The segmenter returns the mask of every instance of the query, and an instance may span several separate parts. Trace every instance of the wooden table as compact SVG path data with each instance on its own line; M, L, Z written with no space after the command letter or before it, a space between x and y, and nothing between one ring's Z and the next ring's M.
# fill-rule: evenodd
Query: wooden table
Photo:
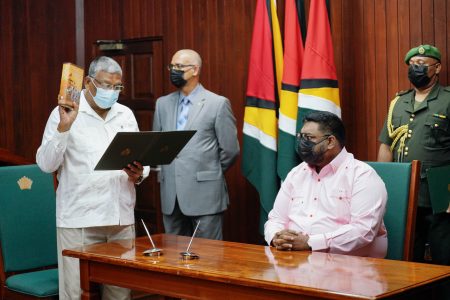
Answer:
M163 256L157 257L143 256L142 251L149 249L150 243L146 237L109 243L91 245L76 249L63 251L63 255L80 258L82 299L93 299L98 297L98 284L103 283L121 286L136 290L187 299L375 299L419 299L424 295L428 295L434 287L450 282L450 267L398 261L313 252L281 252L269 247L195 238L191 250L200 256L199 260L185 261L181 260L180 252L185 251L190 238L180 236L160 234L153 236L155 244L164 250ZM418 293L422 296L412 296ZM427 296L428 300L433 297Z

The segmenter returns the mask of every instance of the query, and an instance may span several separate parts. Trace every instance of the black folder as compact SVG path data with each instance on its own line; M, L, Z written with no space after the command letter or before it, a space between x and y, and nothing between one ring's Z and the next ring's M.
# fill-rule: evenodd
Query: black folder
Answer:
M448 166L435 167L427 170L427 176L429 188L431 204L434 213L438 213L446 211L449 205L450 201L450 165L446 165Z
M145 166L152 166L170 164L175 157L184 147L196 132L195 130L190 130L186 131L176 131L158 132L154 131L132 132L118 132L93 170L121 170L134 161L138 161Z

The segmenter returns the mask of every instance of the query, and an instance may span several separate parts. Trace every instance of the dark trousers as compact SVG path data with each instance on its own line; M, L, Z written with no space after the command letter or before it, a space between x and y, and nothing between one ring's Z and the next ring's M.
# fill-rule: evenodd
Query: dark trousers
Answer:
M417 210L415 232L414 246L413 253L413 261L418 262L429 262L424 259L425 255L425 249L427 244L429 244L429 236L428 236L430 228L431 222L432 213L432 209L428 207L418 207Z
M432 259L432 263L436 264L445 265L450 265L450 213L442 212L432 216L430 228L429 235L430 250Z
M203 238L221 240L223 239L222 229L223 225L223 212L216 214L211 215L193 216L188 216L184 215L180 208L177 199L174 210L171 215L163 215L163 221L166 233L180 235L188 236L192 236L192 235L197 224L200 220L200 223L198 229L195 236Z

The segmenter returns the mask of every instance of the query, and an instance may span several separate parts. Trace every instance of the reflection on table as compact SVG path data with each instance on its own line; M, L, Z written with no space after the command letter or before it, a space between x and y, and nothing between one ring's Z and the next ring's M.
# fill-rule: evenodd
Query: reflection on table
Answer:
M144 256L143 252L151 247L147 237L143 237L133 240L91 245L81 248L63 251L64 255L80 258L81 276L81 284L84 291L83 299L92 299L98 296L98 283L106 283L179 298L214 299L280 299L297 298L302 295L309 299L379 299L387 297L407 299L413 294L428 295L433 287L445 281L450 281L450 267L398 261L314 252L278 251L270 247L196 238L190 249L200 255L200 260L182 261L179 253L185 251L189 241L189 237L159 234L152 237L156 246L163 249L164 255L157 257Z

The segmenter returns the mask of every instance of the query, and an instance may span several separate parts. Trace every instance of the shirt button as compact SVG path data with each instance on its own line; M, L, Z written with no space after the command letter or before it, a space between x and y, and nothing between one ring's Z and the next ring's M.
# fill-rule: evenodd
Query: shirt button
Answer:
M310 214L310 218L311 217L314 215Z
M415 114L411 114L411 117L414 118L415 116Z
M411 128L409 131L408 129L408 133L412 133L412 132Z
M411 122L415 119L412 118L410 118L409 121Z
M434 127L439 127L439 125L438 124L434 124Z
M315 197L314 200L317 200L317 197Z
M404 155L407 156L408 154L408 152L405 152Z
M318 182L320 182L321 181L319 177Z
M409 148L407 147L405 147L405 149L407 152Z
M411 138L412 135L410 134L408 134L408 138Z

